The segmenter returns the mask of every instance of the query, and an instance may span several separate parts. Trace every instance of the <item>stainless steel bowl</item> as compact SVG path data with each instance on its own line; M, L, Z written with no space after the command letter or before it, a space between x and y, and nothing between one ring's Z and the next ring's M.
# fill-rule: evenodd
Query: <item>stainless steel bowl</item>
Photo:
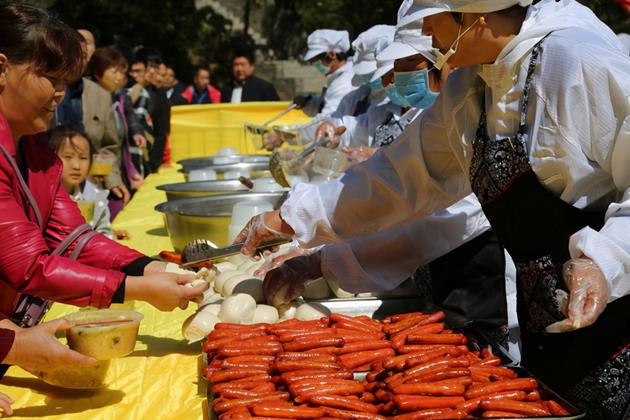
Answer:
M267 155L231 155L229 156L214 156L186 159L176 162L182 165L184 172L189 172L193 169L200 169L212 166L223 165L216 161L220 162L226 158L239 161L233 163L259 163L268 162L271 156Z
M217 165L195 168L190 167L179 171L184 173L185 178L187 181L190 171L198 169L210 169L216 172L217 178L222 179L227 171L240 171L249 173L250 178L268 177L271 176L269 169L269 164L268 160L263 162L246 162L231 164Z
M250 190L237 180L224 180L186 182L162 185L156 188L165 192L169 201L208 196L227 193L245 192Z
M160 204L154 208L164 214L166 226L172 243L176 251L181 252L186 244L195 239L201 238L208 239L220 246L228 246L228 227L230 222L232 209L236 203L244 201L266 201L272 204L277 209L286 198L286 194L282 192L266 193L250 193L223 194L197 198L177 200Z

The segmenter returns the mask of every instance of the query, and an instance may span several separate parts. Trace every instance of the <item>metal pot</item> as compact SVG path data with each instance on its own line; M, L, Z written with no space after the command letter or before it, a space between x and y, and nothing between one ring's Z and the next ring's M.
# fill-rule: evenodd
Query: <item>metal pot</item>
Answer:
M226 172L231 171L247 172L250 178L256 178L270 176L269 167L269 162L267 161L262 162L246 163L247 162L240 163L209 166L196 168L188 167L188 169L183 169L179 172L183 172L186 180L188 180L188 176L190 171L198 169L210 169L216 172L218 178L222 180Z
M188 172L193 169L199 169L214 166L238 163L259 163L268 162L271 156L267 155L230 155L228 156L213 156L180 160L177 163L181 164L184 172Z
M230 223L232 208L236 203L244 201L267 201L275 208L279 208L286 198L286 192L260 193L247 193L223 194L197 198L177 200L160 204L154 208L164 214L166 226L174 249L179 252L192 240L201 238L208 239L220 246L228 246L228 227Z
M158 186L157 189L166 192L168 201L215 195L225 193L245 192L250 190L237 180L224 180L186 182L162 185Z

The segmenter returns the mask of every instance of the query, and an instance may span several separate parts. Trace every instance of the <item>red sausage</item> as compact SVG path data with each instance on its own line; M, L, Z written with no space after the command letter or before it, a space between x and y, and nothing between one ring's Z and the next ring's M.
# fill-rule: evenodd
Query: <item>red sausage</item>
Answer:
M542 408L541 406L534 403L512 400L483 400L480 405L480 408L487 411L506 411L513 412L530 416L545 416L550 414L547 409Z
M430 396L404 395L396 395L394 398L394 402L401 411L413 411L431 408L453 408L457 405L465 402L464 398L460 396L444 396L440 397Z
M258 416L274 417L279 418L302 419L312 419L321 418L324 414L323 410L319 408L315 408L304 406L295 406L289 403L278 404L274 404L274 402L264 402L253 406L252 411Z
M334 418L338 419L355 420L385 420L385 417L377 414L371 413L365 413L343 410L335 408L329 407L322 407L325 415Z
M427 383L414 383L410 384L403 384L393 389L394 394L407 394L414 395L419 394L423 395L446 396L456 396L463 395L465 390L465 386L461 384L449 384Z
M465 396L468 399L476 398L484 395L502 391L518 390L529 391L537 390L538 385L536 379L532 378L519 378L478 385L473 385L470 389L466 391Z
M310 397L309 401L312 405L319 406L324 406L347 410L361 412L371 413L376 414L378 410L374 405L358 400L341 396L323 395Z
M383 349L367 351L363 351L352 353L343 354L339 358L342 365L347 368L350 369L388 357L395 355L395 351L390 348L383 348Z

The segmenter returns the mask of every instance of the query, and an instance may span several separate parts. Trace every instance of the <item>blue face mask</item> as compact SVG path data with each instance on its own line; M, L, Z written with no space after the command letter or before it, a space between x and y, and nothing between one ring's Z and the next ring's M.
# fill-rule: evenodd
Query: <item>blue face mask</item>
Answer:
M314 65L317 70L322 74L326 75L329 71L330 70L328 66L326 66L319 61L317 61Z
M392 83L385 87L386 92L388 97L392 103L398 106L405 108L411 107L411 104L403 97L397 92L396 86Z
M439 95L439 93L432 92L429 87L428 69L408 72L395 72L394 77L394 83L399 94L409 102L412 107L425 109L430 107Z
M383 85L381 79L379 78L377 79L369 82L368 85L373 93L381 90L383 89Z

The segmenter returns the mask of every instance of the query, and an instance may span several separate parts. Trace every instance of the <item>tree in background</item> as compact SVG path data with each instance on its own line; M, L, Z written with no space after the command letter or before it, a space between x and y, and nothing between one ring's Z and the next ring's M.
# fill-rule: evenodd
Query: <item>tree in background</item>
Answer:
M269 39L269 47L276 57L281 59L298 58L306 51L306 38L310 32L320 28L337 29L344 29L350 31L350 38L354 39L358 34L376 24L396 24L396 13L401 2L400 0L288 0L274 0L270 1L258 0L253 7L263 7L265 16L263 22L264 35ZM616 33L623 32L630 32L630 16L618 2L628 2L628 0L580 0L580 2L591 8L599 18L609 25Z
M143 46L160 50L166 61L174 65L181 81L190 81L193 65L208 64L213 68L213 83L220 83L229 80L231 71L230 58L234 50L254 45L253 39L245 34L232 31L231 23L208 7L196 9L194 0L26 0L31 4L52 9L63 20L74 27L85 27L94 31L99 45L114 45ZM400 0L248 0L243 3L242 17L246 18L254 11L262 12L263 35L268 39L268 46L258 46L262 52L280 59L299 59L306 50L306 36L317 28L348 29L351 39L375 24L395 23ZM590 8L616 32L630 32L630 16L620 3L626 4L629 0L579 0Z
M47 7L72 27L78 28L83 27L93 31L99 46L114 45L141 46L159 50L166 62L174 66L179 79L183 81L191 81L193 65L209 65L213 70L212 82L220 84L230 78L229 56L232 49L254 44L250 37L231 31L231 23L208 7L196 10L194 0L135 0L131 1L121 0L42 0L29 2Z

